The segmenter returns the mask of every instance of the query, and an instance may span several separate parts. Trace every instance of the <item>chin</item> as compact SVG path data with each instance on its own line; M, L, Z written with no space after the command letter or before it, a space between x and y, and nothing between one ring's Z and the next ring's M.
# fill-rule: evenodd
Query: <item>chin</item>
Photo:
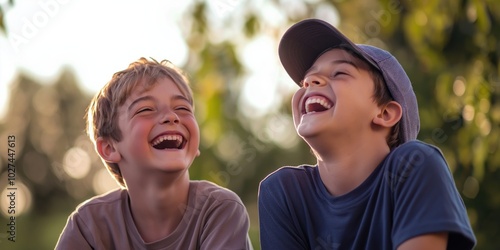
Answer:
M164 173L168 173L168 174L184 172L188 169L187 167L175 166L170 166L168 167L158 168L158 170Z
M304 140L307 138L313 138L319 136L321 133L322 128L318 126L315 126L319 124L299 124L296 128L296 130L297 134L303 138Z

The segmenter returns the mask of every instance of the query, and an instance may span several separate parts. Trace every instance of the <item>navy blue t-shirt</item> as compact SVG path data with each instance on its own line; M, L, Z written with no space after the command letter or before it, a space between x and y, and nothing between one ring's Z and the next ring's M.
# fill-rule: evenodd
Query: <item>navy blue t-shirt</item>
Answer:
M268 176L261 182L259 190L259 203L260 237L262 249L376 249L394 249L407 240L419 235L437 232L449 232L448 249L472 249L476 240L471 228L463 201L458 192L444 158L438 148L419 141L410 141L393 150L365 181L352 191L344 195L335 197L330 195L320 178L318 167L306 165L295 167L283 167Z

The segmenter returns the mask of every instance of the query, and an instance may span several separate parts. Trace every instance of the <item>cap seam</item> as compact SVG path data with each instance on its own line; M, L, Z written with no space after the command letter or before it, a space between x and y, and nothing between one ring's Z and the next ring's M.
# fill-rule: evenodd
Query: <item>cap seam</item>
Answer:
M380 60L376 61L377 63L378 64L383 62L394 57L393 55L385 55L388 56Z

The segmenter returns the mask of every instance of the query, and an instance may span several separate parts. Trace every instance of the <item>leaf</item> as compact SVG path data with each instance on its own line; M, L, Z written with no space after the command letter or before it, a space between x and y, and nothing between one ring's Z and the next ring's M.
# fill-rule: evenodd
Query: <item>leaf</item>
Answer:
M3 9L0 5L0 30L4 32L5 34L6 32L6 30L4 22L4 16Z

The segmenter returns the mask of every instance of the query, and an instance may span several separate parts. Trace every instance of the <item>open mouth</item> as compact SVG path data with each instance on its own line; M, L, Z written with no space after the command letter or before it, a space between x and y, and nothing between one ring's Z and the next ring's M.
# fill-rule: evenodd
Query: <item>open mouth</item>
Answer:
M163 134L156 137L156 138L152 140L151 145L156 149L162 150L165 149L181 149L185 146L186 141L182 135L178 134Z
M315 96L311 96L309 97L305 100L303 112L307 114L318 112L322 112L327 110L333 107L334 103L325 97L316 95Z

